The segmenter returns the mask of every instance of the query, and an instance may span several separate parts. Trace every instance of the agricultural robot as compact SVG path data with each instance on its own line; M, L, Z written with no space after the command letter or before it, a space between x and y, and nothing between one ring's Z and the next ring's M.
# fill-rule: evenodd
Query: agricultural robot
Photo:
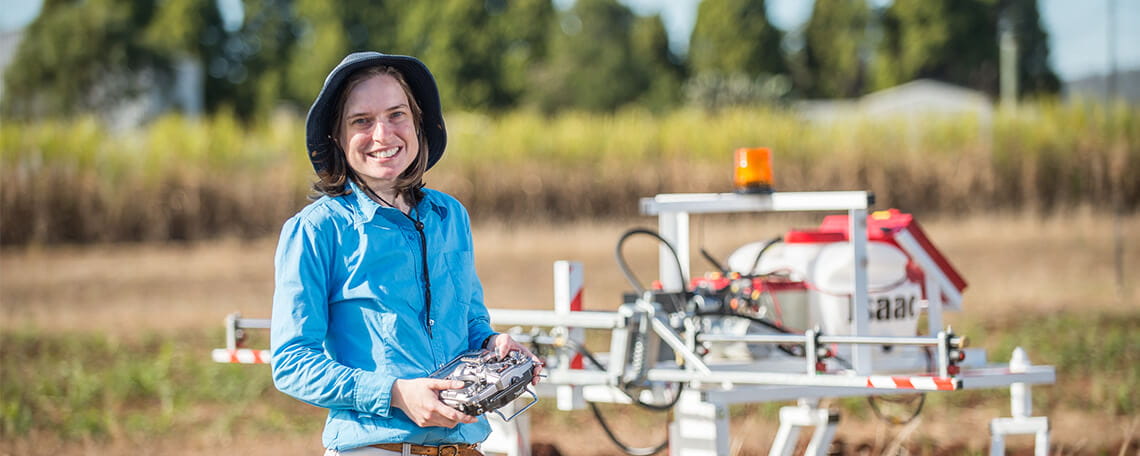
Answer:
M943 324L943 312L960 310L966 283L911 216L895 210L869 212L874 196L866 191L814 192L775 192L737 181L737 193L663 194L640 199L640 213L657 217L657 230L632 229L618 240L615 257L633 289L616 311L582 311L584 272L580 262L562 261L554 263L554 310L490 309L491 321L544 357L548 377L537 386L537 396L556 399L558 410L592 409L610 438L628 454L730 455L729 408L732 404L797 401L779 410L779 427L769 455L791 455L801 430L814 427L805 454L824 455L836 433L840 413L820 404L825 398L868 397L876 414L885 397L908 397L910 413L885 417L897 423L911 419L920 412L924 393L950 394L967 389L1010 388L1011 415L990 421L991 454L1003 454L1006 434L1035 434L1035 455L1049 454L1049 418L1032 415L1030 385L1054 383L1054 367L1033 365L1020 347L1007 363L991 363L983 349L967 347L967 340ZM715 270L694 278L691 273L690 217L701 214L755 212L813 212L830 212L815 230L791 230L779 238L742 245L723 264L701 250ZM632 448L610 429L595 403L614 403L672 412L667 441L651 448ZM268 363L268 351L240 347L246 330L269 328L269 320L227 316L227 348L212 351L215 361L231 363ZM482 449L490 453L529 455L529 416L514 414L513 420L492 417L493 433ZM622 249L627 240L639 236L652 237L660 246L658 280L648 285L629 270ZM609 332L608 352L593 353L586 348L585 331Z

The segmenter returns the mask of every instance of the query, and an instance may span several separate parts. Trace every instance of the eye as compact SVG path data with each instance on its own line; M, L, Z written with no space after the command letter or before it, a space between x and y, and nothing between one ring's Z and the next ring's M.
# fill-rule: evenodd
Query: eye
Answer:
M360 117L352 119L351 118L350 125L357 126L362 126L367 125L368 121L368 119L364 117Z

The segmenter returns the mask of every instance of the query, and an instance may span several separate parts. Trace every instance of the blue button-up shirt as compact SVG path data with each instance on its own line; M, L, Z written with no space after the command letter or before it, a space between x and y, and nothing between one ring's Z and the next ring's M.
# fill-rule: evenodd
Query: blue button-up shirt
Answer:
M415 224L396 209L378 206L353 184L351 194L317 199L284 224L275 259L276 269L271 338L273 380L278 389L302 401L330 410L323 435L324 447L341 450L379 443L406 442L422 444L475 443L484 440L491 431L485 417L472 424L459 424L454 428L416 426L400 409L391 406L391 389L395 380L425 377L464 351L476 349L493 333L483 298L483 291L474 269L469 217L463 206L451 196L429 189L411 214L423 223L430 280L430 316L426 302L421 243Z

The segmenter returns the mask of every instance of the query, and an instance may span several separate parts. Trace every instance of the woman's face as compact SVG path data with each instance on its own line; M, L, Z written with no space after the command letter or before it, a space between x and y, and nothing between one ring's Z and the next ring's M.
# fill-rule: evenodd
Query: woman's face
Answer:
M414 162L419 152L419 145L410 104L406 94L396 79L389 75L378 75L359 82L348 94L341 117L341 134L338 141L344 151L348 165L373 191L383 194L393 192L397 178Z

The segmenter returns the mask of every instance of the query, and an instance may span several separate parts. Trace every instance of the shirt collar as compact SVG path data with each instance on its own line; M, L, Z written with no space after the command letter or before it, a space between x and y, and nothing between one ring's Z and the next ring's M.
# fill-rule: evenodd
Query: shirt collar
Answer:
M352 179L348 179L347 184L352 192L348 197L355 200L354 217L354 224L358 226L370 222L375 216L377 212L382 206L366 195L362 188L357 185Z
M354 198L356 204L353 212L354 222L357 226L371 222L375 217L379 210L387 210L398 211L398 209L382 206L367 195L365 191L352 180L348 179L348 185L352 193L348 198ZM421 217L426 216L429 211L439 212L444 209L438 206L425 194L424 198L418 204L416 210L419 211ZM443 214L440 212L440 218L444 218Z

